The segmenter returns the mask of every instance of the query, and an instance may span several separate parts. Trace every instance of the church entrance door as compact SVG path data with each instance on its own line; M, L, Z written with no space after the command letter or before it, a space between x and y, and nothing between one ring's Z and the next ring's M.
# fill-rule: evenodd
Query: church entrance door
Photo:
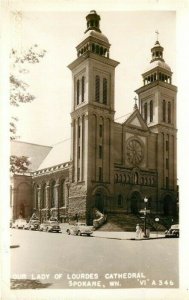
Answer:
M136 214L137 214L140 208L141 197L139 192L133 192L131 196L130 203L131 203L130 207L131 213Z
M102 193L98 192L95 194L95 206L99 211L103 213L104 209L104 195Z
M169 216L174 215L175 212L174 205L172 198L170 195L166 195L163 200L163 207L164 215Z
M23 203L21 203L19 209L19 217L24 218L25 218L25 207Z

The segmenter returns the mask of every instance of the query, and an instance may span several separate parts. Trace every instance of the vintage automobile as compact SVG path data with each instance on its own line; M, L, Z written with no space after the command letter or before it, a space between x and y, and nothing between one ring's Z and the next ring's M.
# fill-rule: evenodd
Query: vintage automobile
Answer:
M91 236L93 232L92 228L94 227L90 226L87 226L86 223L76 223L66 230L67 234L70 235L70 234L79 235L79 236L84 235Z
M24 219L20 219L22 218L15 220L16 221L12 224L12 228L23 229L24 227L27 223L28 222Z
M39 219L30 219L30 220L28 224L28 225L29 228L27 229L32 230L38 230L39 228L40 223Z
M54 220L56 221L52 220L47 220L49 221L44 221L44 222L40 224L39 229L40 231L55 232L61 232L61 229L59 224L58 221Z
M171 226L170 229L165 231L165 237L171 238L173 237L174 239L174 237L178 238L179 236L179 224L175 224Z
M29 230L29 222L26 222L26 223L23 228L25 230Z

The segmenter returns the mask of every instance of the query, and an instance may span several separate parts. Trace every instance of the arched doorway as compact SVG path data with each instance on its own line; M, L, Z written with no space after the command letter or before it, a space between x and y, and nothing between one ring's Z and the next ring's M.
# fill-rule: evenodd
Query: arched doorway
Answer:
M21 202L19 209L19 217L21 218L25 218L25 205L22 203Z
M136 191L131 194L130 203L130 207L131 213L136 214L137 214L140 208L141 198L140 193Z
M170 216L175 214L176 207L172 198L170 195L166 195L163 200L163 211L165 216Z
M103 213L104 211L104 194L102 192L98 191L97 193L96 191L95 198L95 206L99 211Z

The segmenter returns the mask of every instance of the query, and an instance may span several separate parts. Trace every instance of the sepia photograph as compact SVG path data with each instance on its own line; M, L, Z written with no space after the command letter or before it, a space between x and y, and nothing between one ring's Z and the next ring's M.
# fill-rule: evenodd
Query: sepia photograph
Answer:
M182 162L179 145L180 137L179 118L181 114L182 90L180 86L180 70L178 66L178 15L176 9L149 9L144 5L143 9L118 9L114 6L101 5L96 1L70 9L69 4L62 8L38 6L29 1L31 5L27 7L12 5L9 9L9 52L8 67L10 105L8 105L9 119L10 160L8 190L8 225L7 232L10 237L8 261L9 269L9 297L4 295L2 299L57 299L136 299L145 299L151 292L151 299L173 299L182 286L180 275L183 266L180 262L182 229L181 224L181 171ZM188 294L176 299L187 299Z

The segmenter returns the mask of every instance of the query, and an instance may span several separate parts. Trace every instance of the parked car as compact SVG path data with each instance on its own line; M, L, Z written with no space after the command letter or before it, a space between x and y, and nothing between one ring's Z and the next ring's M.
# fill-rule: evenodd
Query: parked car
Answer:
M25 219L19 219L15 220L16 221L12 224L12 228L23 229L27 222Z
M179 224L175 224L171 226L170 229L165 231L165 237L169 237L169 238L173 237L174 239L174 237L178 238L179 236Z
M55 221L50 220L46 221L40 224L39 229L40 231L55 232L61 232L61 229L59 223L56 221Z
M28 224L28 225L29 228L27 229L32 230L38 230L39 228L40 223L39 219L30 219L30 220Z
M23 228L25 230L29 230L29 222L26 222L26 223Z
M93 231L92 228L94 227L90 226L87 226L86 223L76 223L66 230L66 231L68 235L72 234L82 236L80 235L85 235L89 236L92 235Z

